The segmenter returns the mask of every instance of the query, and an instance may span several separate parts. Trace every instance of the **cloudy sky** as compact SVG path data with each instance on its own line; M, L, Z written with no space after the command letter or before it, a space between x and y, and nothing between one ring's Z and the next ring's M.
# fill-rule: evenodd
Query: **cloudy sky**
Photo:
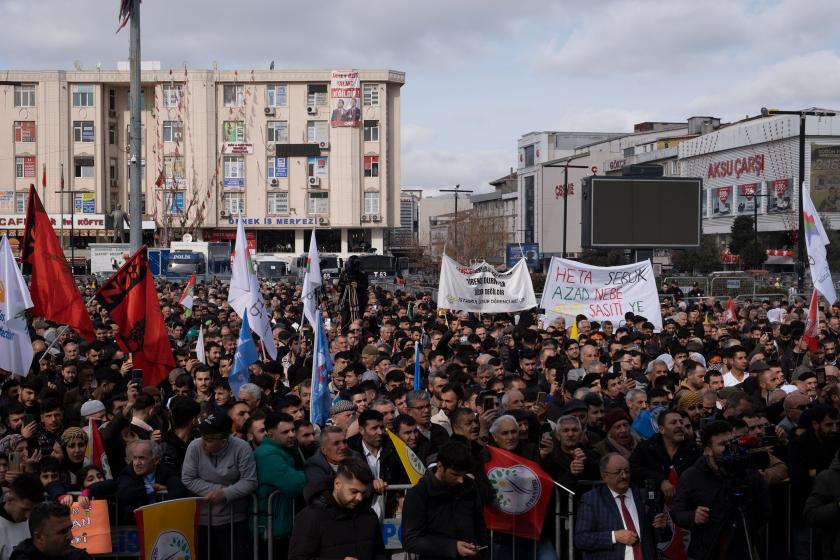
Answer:
M530 130L629 131L634 123L646 120L682 120L697 113L731 120L757 113L760 108L840 107L840 2L836 0L428 0L331 0L321 3L296 0L145 0L142 5L143 59L161 61L163 67L211 68L214 60L224 69L266 68L272 59L278 68L390 68L406 71L402 119L403 186L434 189L456 184L486 191L487 181L505 174L515 163L517 137ZM100 61L106 69L127 58L128 32L115 33L119 0L0 0L0 68L72 68L74 60L91 69Z

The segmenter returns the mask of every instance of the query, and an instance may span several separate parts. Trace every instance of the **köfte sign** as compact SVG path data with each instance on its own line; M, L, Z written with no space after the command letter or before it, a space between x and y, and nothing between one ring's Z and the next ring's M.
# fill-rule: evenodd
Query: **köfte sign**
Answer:
M75 227L73 228L92 230L105 230L105 222L104 215L100 214L90 215L63 215L63 221L61 215L51 214L49 216L51 224L54 229L66 228ZM15 214L13 215L0 215L0 229L23 229L25 226L25 214Z
M763 173L765 166L765 157L762 153L752 156L710 163L707 172L707 178L714 178L735 176L737 179L743 174L759 175Z

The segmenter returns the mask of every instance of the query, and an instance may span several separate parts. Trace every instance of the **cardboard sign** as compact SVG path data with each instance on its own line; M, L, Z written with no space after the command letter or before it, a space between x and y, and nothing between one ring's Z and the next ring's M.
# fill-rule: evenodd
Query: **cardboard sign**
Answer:
M72 546L85 550L91 554L107 554L112 552L112 545L107 500L92 500L89 509L82 508L77 501L71 505L72 537Z

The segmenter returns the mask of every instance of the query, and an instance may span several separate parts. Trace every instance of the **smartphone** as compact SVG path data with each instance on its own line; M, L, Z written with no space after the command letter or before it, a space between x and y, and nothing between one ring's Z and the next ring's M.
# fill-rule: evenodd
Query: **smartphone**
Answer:
M474 545L474 550L476 551L480 551L484 550L488 548L488 546L484 545Z
M26 414L24 415L23 424L24 426L28 425L34 422L37 422L37 416L34 414Z
M825 366L816 367L815 371L817 378L817 382L818 386L822 387L826 385L826 375Z
M543 392L539 392L537 396L536 402L539 404L544 405L546 401L547 393Z
M142 386L143 380L143 369L131 369L131 382L136 383Z
M9 462L9 469L16 472L20 470L21 456L20 452L11 452L8 454Z
M482 401L482 407L485 411L489 410L493 410L497 408L497 401L496 397L490 396L486 396Z

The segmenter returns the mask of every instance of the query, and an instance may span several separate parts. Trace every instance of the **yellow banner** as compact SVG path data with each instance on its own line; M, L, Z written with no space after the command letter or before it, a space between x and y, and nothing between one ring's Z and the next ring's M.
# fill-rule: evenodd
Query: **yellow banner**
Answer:
M417 484L425 473L426 469L422 462L412 450L408 448L400 438L389 430L387 430L388 435L393 443L409 478L412 485Z
M159 559L178 560L192 560L197 558L197 529L200 498L184 498L146 506L136 509L135 513L138 529L138 539L141 550L140 559L145 560Z

